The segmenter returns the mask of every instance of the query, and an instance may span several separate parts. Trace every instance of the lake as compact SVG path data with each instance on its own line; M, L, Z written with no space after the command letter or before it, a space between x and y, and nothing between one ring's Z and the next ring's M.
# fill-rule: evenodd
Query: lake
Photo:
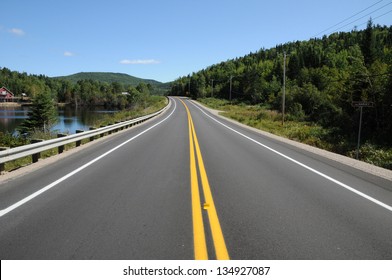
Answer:
M91 125L96 121L103 118L106 115L114 114L117 111L107 110L100 108L76 108L73 106L58 107L58 122L51 130L63 133L74 134L77 129L84 130L88 130ZM3 107L0 104L0 132L7 133L5 132L15 133L18 126L22 123L24 119L28 118L29 106Z

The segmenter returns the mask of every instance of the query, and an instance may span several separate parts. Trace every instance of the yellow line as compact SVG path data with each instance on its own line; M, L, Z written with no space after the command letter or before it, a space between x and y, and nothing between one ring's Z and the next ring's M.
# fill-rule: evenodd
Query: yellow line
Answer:
M191 120L188 116L189 137L190 151L190 171L191 185L192 207L193 226L194 246L194 255L196 260L207 260L208 256L205 238L205 234L203 222L199 191L198 180L195 157L194 148L191 125Z
M204 164L202 156L197 138L192 119L191 118L191 122L193 134L199 166L205 200L206 209L208 214L211 230L213 238L216 255L218 260L228 260L229 256L222 231L213 199L209 183Z
M203 190L204 195L205 199L205 205L204 209L207 211L211 229L216 256L218 260L226 260L230 259L229 256L222 231L213 199L208 179L199 145L196 133L191 115L189 110L186 104L181 100L185 107L187 112L188 118L189 131L193 133L189 135L191 139L193 135L194 144L198 161ZM196 203L192 195L192 204ZM193 151L193 142L191 146L191 151ZM191 164L191 170L192 168L192 162ZM191 158L194 157L192 154ZM198 203L200 204L200 199ZM190 153L193 154L193 152ZM193 190L193 184L192 187Z

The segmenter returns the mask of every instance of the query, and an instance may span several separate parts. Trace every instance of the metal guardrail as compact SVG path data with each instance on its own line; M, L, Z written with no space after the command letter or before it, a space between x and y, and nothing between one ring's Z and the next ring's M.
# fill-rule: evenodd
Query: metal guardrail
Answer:
M41 152L55 148L61 147L67 144L80 141L89 138L91 142L95 136L102 135L106 133L110 133L114 131L138 124L154 117L162 113L170 104L170 100L168 105L164 108L154 113L134 119L95 129L66 136L60 138L52 139L32 144L25 145L0 151L0 165L3 165L4 163L28 156L32 156L40 153Z

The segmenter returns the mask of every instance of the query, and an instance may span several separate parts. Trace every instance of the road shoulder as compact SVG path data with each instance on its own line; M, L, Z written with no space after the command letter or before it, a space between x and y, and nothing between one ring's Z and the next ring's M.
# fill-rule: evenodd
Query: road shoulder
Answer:
M254 128L241 123L235 120L226 117L219 114L221 111L216 110L209 108L197 101L193 100L191 101L193 102L212 114L213 115L251 131L261 135L265 137L279 142L283 145L306 155L310 157L337 168L345 171L355 176L380 186L385 189L392 191L392 170L385 169L374 165L331 152L322 149L298 142L279 136Z

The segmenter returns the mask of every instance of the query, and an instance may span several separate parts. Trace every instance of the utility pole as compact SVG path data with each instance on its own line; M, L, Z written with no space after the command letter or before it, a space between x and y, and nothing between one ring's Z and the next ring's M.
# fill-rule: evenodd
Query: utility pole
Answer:
M283 75L283 87L282 104L282 126L284 125L285 111L285 91L286 75L286 52L284 52Z
M233 76L231 74L230 79L230 88L229 99L231 102L232 98L232 80Z
M360 119L359 124L358 139L357 143L356 156L357 161L359 158L359 154L360 142L361 132L362 120L362 116L363 106L360 106Z
M211 97L213 97L213 93L214 87L213 88L214 83L214 79L211 80L212 84L212 88Z
M363 101L353 101L352 104L353 107L360 108L360 118L359 123L358 136L356 154L356 158L358 161L359 157L359 152L361 135L362 119L363 107L373 107L374 105L374 103L373 102Z

